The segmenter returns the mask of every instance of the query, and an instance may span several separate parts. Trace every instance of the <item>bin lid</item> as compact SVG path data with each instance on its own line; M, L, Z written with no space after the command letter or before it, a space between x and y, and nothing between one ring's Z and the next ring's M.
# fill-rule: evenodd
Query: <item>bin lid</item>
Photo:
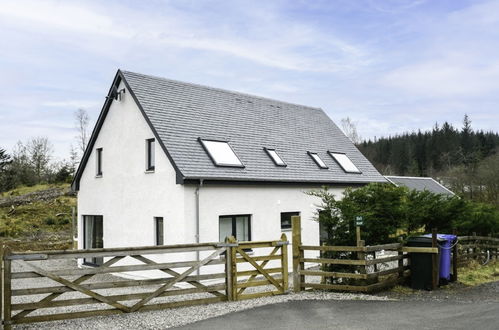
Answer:
M437 240L441 240L455 242L457 238L457 236L456 235L448 234L437 234ZM422 236L427 237L429 237L431 240L432 235L433 234L427 234Z

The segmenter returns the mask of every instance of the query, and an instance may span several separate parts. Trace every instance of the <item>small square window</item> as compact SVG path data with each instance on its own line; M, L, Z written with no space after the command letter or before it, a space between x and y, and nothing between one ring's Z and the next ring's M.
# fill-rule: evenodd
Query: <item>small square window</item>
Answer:
M265 150L268 154L275 164L275 165L284 167L288 166L286 164L279 155L276 151L277 150L273 149L264 148Z
M345 172L350 173L362 173L355 165L346 154L342 153L338 153L332 152L329 151L329 153Z
M292 222L291 218L294 216L300 216L300 212L282 212L281 215L281 230L290 230L292 227Z
M149 171L154 171L155 169L155 140L156 139L152 138L146 140L146 170Z
M239 167L244 167L244 166L228 142L224 141L207 140L199 139L199 140L213 162L216 166Z
M324 162L319 156L317 153L309 152L308 153L310 156L319 167L323 169L328 169L327 165Z
M102 176L103 172L102 171L102 158L103 148L97 148L96 151L96 176Z

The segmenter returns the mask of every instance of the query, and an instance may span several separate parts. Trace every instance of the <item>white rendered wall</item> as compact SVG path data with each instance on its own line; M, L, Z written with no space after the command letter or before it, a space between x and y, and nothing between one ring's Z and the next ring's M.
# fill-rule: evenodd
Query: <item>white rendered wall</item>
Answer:
M155 245L154 217L164 217L165 244L184 242L183 186L175 183L175 172L170 162L158 143L155 143L155 172L146 174L146 139L155 137L129 92L126 91L121 101L114 100L109 110L80 181L80 188L78 195L79 248L83 248L83 236L82 215L103 215L103 238L104 248ZM96 177L96 148L103 148L102 166L103 177ZM124 88L123 83L118 89Z
M253 241L272 240L279 240L282 233L286 234L290 244L288 248L288 265L292 270L291 230L281 231L280 212L300 212L302 228L302 243L306 245L319 245L319 224L313 219L321 200L316 197L310 196L304 192L320 188L315 186L261 185L210 185L200 187L200 242L210 242L219 240L219 216L226 215L251 214L251 237ZM190 186L185 189L185 199L186 205L191 205L195 197L195 187ZM344 188L330 188L330 192L341 199ZM255 249L254 255L269 253L272 249ZM318 252L311 250L307 257L317 256Z

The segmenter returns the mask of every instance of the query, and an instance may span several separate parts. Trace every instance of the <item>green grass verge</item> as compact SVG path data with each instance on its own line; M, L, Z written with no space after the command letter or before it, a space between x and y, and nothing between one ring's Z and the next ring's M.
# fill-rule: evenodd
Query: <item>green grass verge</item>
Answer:
M475 261L464 267L458 269L458 281L466 285L471 286L479 285L485 283L499 281L499 261L495 260L485 265L481 265L481 264Z

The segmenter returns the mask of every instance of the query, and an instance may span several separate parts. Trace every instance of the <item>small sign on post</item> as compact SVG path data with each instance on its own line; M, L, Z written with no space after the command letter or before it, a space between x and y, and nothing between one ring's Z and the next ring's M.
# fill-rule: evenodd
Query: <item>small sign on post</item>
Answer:
M356 216L355 220L356 230L357 246L360 246L360 242L361 238L360 233L360 226L364 225L363 224L363 217L361 216Z

